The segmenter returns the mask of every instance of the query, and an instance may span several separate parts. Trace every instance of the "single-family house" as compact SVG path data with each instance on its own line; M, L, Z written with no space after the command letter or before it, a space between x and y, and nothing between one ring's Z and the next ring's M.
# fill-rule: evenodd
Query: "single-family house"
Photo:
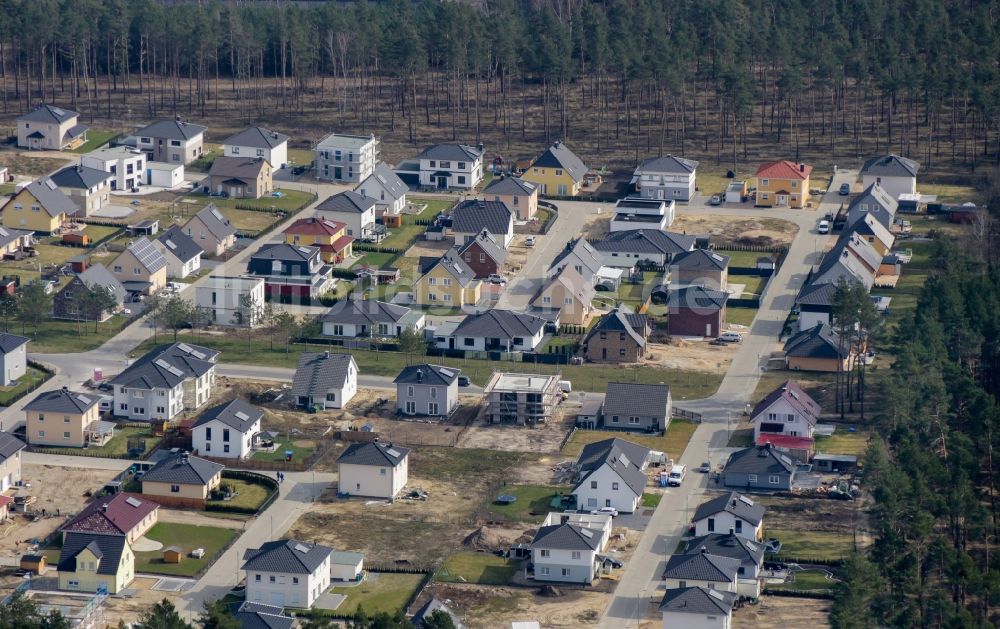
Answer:
M679 157L669 155L648 158L642 161L633 173L633 181L636 190L643 198L652 199L673 199L679 201L689 201L694 197L696 190L696 173L698 165L697 161Z
M891 229L899 206L898 201L878 183L872 183L860 194L854 198L848 206L846 219L843 229L848 230L864 216L871 215L887 229Z
M100 496L88 504L75 516L62 526L64 537L74 533L113 536L124 536L131 545L157 523L160 504L137 494L125 493L118 493L110 496Z
M273 190L273 168L270 162L261 157L220 156L214 160L210 169L208 187L211 192L226 195L232 198L248 198L255 199L270 195Z
M406 195L408 191L408 187L388 165L380 161L370 176L361 181L354 190L366 198L374 200L376 216L385 222L389 222L386 217L390 218L399 216L406 206Z
M163 254L145 237L140 237L128 245L111 263L111 273L129 293L148 295L155 294L165 287L167 282L167 261Z
M594 309L592 302L596 295L596 291L590 281L584 278L572 267L564 266L561 271L549 277L539 288L532 297L529 303L532 307L543 310L558 310L560 323L574 325L585 325L589 322Z
M46 391L38 395L24 406L26 417L26 435L28 442L33 445L72 447L84 447L90 444L102 445L103 435L109 435L114 427L100 427L99 396L70 391L65 388Z
M102 169L92 168L81 163L63 168L50 175L51 179L71 201L77 210L74 216L85 217L105 206L110 201L111 183L113 175Z
M186 409L195 410L208 401L215 382L215 367L219 352L205 347L183 343L157 346L135 361L111 380L114 399L113 414L117 417L133 420L170 420Z
M126 589L135 577L135 559L133 551L126 536L71 532L65 535L60 551L58 565L58 586L61 590L112 594L117 594Z
M556 141L537 158L533 161L530 167L523 173L522 178L537 185L542 195L555 196L576 196L579 192L588 169L582 160L560 141Z
M203 140L206 127L177 119L158 121L138 130L134 135L135 139L135 147L147 154L148 161L168 163L178 163L186 166L203 156Z
M265 281L264 277L244 276L212 276L200 282L196 287L195 301L197 306L207 311L211 322L216 325L257 326L260 322L263 308L266 298Z
M511 176L495 179L483 190L482 195L484 199L504 203L514 214L517 221L529 221L537 214L539 188L537 184L518 177Z
M285 242L289 244L316 247L320 250L320 256L323 261L333 264L341 263L353 255L353 247L354 237L346 234L347 224L323 218L310 217L297 220L284 230Z
M271 605L276 607L311 608L317 599L330 588L330 557L332 549L326 546L290 539L267 542L254 549L247 549L243 556L244 561L242 568L246 574L246 601Z
M326 352L316 353L304 352L300 356L292 384L292 395L296 405L308 409L318 407L322 409L335 408L344 408L357 392L358 366L351 354L341 354Z
M128 293L124 287L103 264L97 263L71 278L69 282L53 296L53 318L91 321L104 321L111 317L124 303ZM86 308L88 293L97 290L104 290L114 299L114 307L98 311Z
M668 309L667 330L669 334L679 336L695 336L714 337L721 334L726 323L726 306L729 296L728 292L707 288L701 285L689 285L669 291L667 301Z
M879 255L884 257L890 254L895 241L895 235L874 217L870 214L866 214L852 225L850 229L853 235L866 241L870 244Z
M556 255L547 272L547 277L551 277L557 274L564 268L568 267L572 268L580 275L591 283L596 285L603 263L602 256L588 241L581 237L568 242L562 251Z
M78 123L79 113L74 111L46 104L41 104L33 110L17 118L17 147L32 150L60 150L76 148L86 142L88 127Z
M728 286L728 271L729 257L709 250L701 249L680 253L674 257L670 265L670 282L673 287L680 287L690 285L700 285L715 291L726 291Z
M183 227L183 231L190 237L195 240L207 255L219 256L236 245L236 229L231 223L214 204L209 204L188 220Z
M710 554L735 559L740 562L737 578L737 594L748 597L759 598L763 580L760 574L763 566L764 554L764 544L733 533L710 533L693 538L688 542L685 554L698 553L704 551Z
M280 169L285 168L288 162L287 152L289 136L258 126L251 126L227 138L223 143L223 156L227 157L250 158L260 158L269 163L272 168Z
M343 299L318 318L322 325L321 335L342 338L388 338L399 337L404 331L413 332L421 332L425 326L425 316L421 311L398 305L375 300Z
M26 374L27 365L26 348L30 338L3 332L0 336L0 371L3 379L1 383L5 386L11 386Z
M167 277L181 279L200 272L201 266L201 256L203 252L201 247L177 225L172 225L169 229L156 238L152 243L154 247L161 252L167 263Z
M832 324L832 317L834 297L837 290L837 284L828 282L816 283L811 282L803 287L796 299L795 304L799 314L798 323L798 330L809 330L819 324Z
M605 549L610 538L611 528L611 515L604 515L550 513L536 533L530 545L532 563L534 567L533 578L538 581L590 584L601 574L603 562L599 556Z
M483 180L483 149L460 144L438 144L427 148L416 158L419 163L417 175L418 186L426 188L447 189L462 189L469 190L477 186Z
M620 512L632 513L638 508L647 480L645 471L650 450L644 446L615 438L600 441L586 445L582 450L576 463L578 473L572 493L577 499L578 508L590 511L606 507L614 508Z
M0 492L5 492L12 487L17 485L22 480L22 464L21 451L26 447L25 443L10 433L0 430Z
M637 229L609 233L601 240L590 243L592 247L603 256L603 265L630 268L642 262L664 269L672 260L674 256L687 251L692 251L695 247L697 237L654 229Z
M59 231L71 216L75 215L77 208L67 195L61 191L51 178L44 178L33 182L15 192L1 208L3 226L7 228L32 231L42 234L51 234Z
M724 486L745 491L790 491L795 478L796 464L790 457L769 444L759 446L752 446L732 453L725 465L722 476Z
M887 192L891 198L899 200L900 195L906 194L912 195L916 194L916 178L920 167L918 163L910 159L893 154L889 154L871 158L865 161L860 171L863 187L867 188L876 183Z
M467 265L472 269L477 279L485 279L492 275L503 275L505 261L507 257L507 251L488 230L484 230L474 237L465 239L464 245L456 246L456 255L464 260Z
M137 149L126 146L116 146L118 147L98 149L82 156L80 161L83 166L104 171L111 174L110 185L110 191L129 191L137 189L141 185L148 184L146 169L146 154Z
M318 142L315 151L315 175L317 179L347 183L358 183L371 176L379 162L379 140L373 135L353 135L332 133Z
M693 520L696 535L706 535L714 533L729 533L753 541L762 541L764 528L763 523L766 509L763 505L754 502L750 497L733 492L717 496L703 503L697 508Z
M763 164L756 170L757 185L756 200L755 204L759 207L785 207L803 209L809 199L810 181L813 166L802 163L795 163L787 159Z
M164 506L184 508L203 508L206 501L210 499L212 492L221 485L222 471L226 466L181 452L160 459L141 479L142 495L149 496Z
M320 256L321 251L318 247L293 245L285 243L263 245L250 256L247 267L251 275L264 278L266 294L272 298L287 302L308 303L329 291L334 283L331 267L324 264Z
M819 323L813 327L802 330L792 336L785 342L784 349L787 369L797 371L848 372L854 364L855 354L849 342L841 342L839 334L827 324Z
M734 592L697 586L667 589L659 605L663 629L730 629L732 625L732 612L738 595Z
M408 482L408 459L409 449L386 442L373 441L352 443L337 459L339 480L338 489L340 493L368 497L394 499Z
M712 554L706 550L688 554L676 554L669 557L661 577L667 590L694 586L733 593L737 591L740 560Z
M504 352L535 351L544 336L547 320L534 315L510 310L492 309L481 313L467 316L458 326L451 335L455 340L453 349L460 349L470 351L500 351Z
M430 364L418 364L405 367L393 381L397 388L397 412L409 416L450 416L458 404L458 387L457 380L461 370Z
M232 615L240 624L240 629L294 629L296 618L284 615L284 607L263 604L250 601L243 601Z
M616 363L630 363L641 362L645 355L645 349L651 330L648 317L644 314L630 312L619 305L603 316L588 332L583 342L583 355L589 362Z
M509 247L513 239L513 228L514 220L512 212L505 203L501 202L474 199L461 202L451 210L452 226L456 245L460 247L470 240L476 239L485 231L489 232L497 242L505 249Z
M766 396L755 405L750 415L750 420L754 428L754 443L761 444L762 440L774 436L784 436L812 438L821 413L821 408L794 380L788 380Z
M551 416L554 408L561 398L558 376L494 372L483 391L490 423L529 425L546 422Z
M27 248L33 246L35 241L33 232L27 230L11 229L0 226L0 259L16 258L22 255L28 255L22 252Z
M650 432L661 432L667 430L672 414L672 399L668 385L613 382L607 383L603 413L603 428L608 429L617 429Z
M474 271L454 251L450 251L440 258L421 259L419 267L420 276L414 284L413 289L414 303L426 306L439 306L454 308L477 304L482 296L482 281L476 279Z
M346 235L363 240L373 240L384 234L384 230L377 229L383 227L376 224L375 200L352 191L345 191L329 197L316 206L317 216L323 218L346 224Z
M191 431L193 448L200 454L220 458L245 459L252 455L254 442L260 434L264 411L238 398L211 407L205 411L193 425Z
M845 230L832 249L825 254L818 269L813 273L811 283L815 284L824 283L838 284L842 281L862 283L868 291L873 286L883 258L868 241L856 235L850 230Z
M609 232L625 231L637 229L646 229L665 230L671 226L675 217L675 200L663 200L627 197L617 202L614 209L615 213L609 224Z

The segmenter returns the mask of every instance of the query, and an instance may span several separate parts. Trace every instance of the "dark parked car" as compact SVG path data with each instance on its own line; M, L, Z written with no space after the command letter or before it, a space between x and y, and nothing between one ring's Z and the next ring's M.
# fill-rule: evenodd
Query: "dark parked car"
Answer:
M851 185L848 183L843 183L839 189L839 195L844 196L849 196L851 192Z
M460 387L465 387L470 386L471 383L469 377L464 375L459 375L457 382Z

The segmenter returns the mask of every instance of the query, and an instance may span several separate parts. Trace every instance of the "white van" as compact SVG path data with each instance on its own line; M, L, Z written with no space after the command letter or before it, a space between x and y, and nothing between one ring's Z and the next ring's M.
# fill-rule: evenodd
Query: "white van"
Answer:
M560 380L558 383L560 390L565 393L569 393L572 392L572 385L571 381L567 380Z
M721 334L718 338L724 342L735 343L740 343L743 339L742 335L738 332L732 331L726 331Z
M677 464L673 466L670 471L668 477L668 486L675 486L679 487L682 483L686 475L686 466Z
M112 413L113 409L113 404L114 400L113 396L109 395L102 395L99 400L99 413L103 415Z

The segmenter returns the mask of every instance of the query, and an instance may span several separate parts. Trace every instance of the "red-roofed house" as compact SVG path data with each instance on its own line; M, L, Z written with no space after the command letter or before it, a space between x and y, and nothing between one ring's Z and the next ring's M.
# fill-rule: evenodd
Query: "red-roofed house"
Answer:
M112 497L101 497L88 504L80 513L63 526L63 534L73 532L103 535L125 535L130 545L143 535L158 521L159 504L141 495L120 492Z
M760 446L769 445L788 454L794 458L803 461L810 461L814 450L814 439L811 437L802 437L776 434L762 433L757 440L755 445Z
M757 180L756 207L778 207L803 208L809 197L810 177L812 170L812 166L802 163L796 163L786 160L762 164L758 169L756 174Z
M750 420L754 427L754 441L758 446L769 442L780 449L812 451L813 434L821 412L820 406L793 381L788 380L769 394L754 407Z
M336 264L352 256L352 245L354 237L346 235L346 224L340 222L322 218L304 218L296 221L284 231L286 243L294 245L315 246L320 249L320 255L323 261Z

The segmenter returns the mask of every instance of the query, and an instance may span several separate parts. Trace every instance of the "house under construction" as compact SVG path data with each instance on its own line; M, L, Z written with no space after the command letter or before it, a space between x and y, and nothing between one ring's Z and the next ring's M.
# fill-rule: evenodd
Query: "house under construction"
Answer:
M494 372L484 391L490 423L519 424L534 424L547 421L561 396L559 385L559 375L522 374Z

